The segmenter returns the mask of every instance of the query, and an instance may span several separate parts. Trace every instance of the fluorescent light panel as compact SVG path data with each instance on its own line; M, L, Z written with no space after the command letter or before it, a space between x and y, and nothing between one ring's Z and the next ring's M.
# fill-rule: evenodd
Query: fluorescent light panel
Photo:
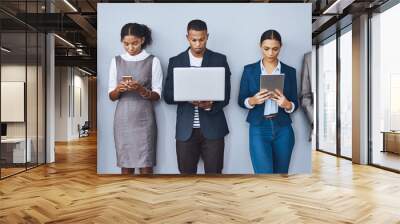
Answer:
M336 0L334 3L325 10L324 10L323 14L325 14L330 13L330 12L333 8L337 6L337 5L340 1L341 0Z
M64 0L64 3L68 5L73 11L78 12L78 10L69 2L67 1L69 0Z
M74 45L65 39L60 36L56 34L54 34L56 37L68 45L74 48L75 48L75 45Z
M336 0L334 3L325 10L324 11L322 14L339 14L343 13L343 10L355 1L353 0Z
M6 48L2 47L1 46L1 51L3 51L7 53L10 53L12 51Z
M78 71L79 70L84 73L91 76L92 74L87 71L84 70L78 67Z

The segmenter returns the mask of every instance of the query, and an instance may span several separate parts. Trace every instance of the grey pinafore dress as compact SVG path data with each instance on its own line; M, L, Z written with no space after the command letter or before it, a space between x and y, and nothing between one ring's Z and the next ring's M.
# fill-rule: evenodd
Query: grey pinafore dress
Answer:
M117 158L117 166L125 168L135 168L152 167L156 165L156 149L157 129L153 104L151 101L145 99L136 92L126 92L121 94L117 104L114 119L114 136ZM142 85L148 89L151 89L152 77L152 64L154 56L150 55L145 59L141 61L127 61L118 56L116 57L117 81L119 83L124 75L130 75Z

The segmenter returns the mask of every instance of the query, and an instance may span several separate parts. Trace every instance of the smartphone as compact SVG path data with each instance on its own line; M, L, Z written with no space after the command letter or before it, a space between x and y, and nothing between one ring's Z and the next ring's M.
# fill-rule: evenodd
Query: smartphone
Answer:
M126 82L127 81L132 81L132 76L122 76L122 81Z

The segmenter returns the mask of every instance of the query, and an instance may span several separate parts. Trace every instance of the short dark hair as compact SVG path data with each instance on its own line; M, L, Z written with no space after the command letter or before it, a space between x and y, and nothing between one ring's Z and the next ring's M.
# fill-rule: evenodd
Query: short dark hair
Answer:
M264 32L261 36L260 40L260 44L262 44L263 41L267 39L275 40L279 42L281 46L282 44L281 36L278 31L274 30L270 29L272 30L268 30Z
M189 30L203 31L207 31L207 26L205 22L201 20L197 19L190 21L187 26L187 32L189 32Z
M143 49L150 45L152 41L151 32L150 28L143 24L133 23L128 23L124 25L121 30L121 41L123 40L125 36L127 36L132 35L137 37L142 38L144 37L144 41L141 47Z

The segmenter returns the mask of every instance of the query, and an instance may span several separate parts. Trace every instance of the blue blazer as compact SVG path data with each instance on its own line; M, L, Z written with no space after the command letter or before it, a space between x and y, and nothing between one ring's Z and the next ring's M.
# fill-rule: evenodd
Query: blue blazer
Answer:
M225 106L229 104L230 96L230 88L231 90L230 79L231 73L225 55L211 51L207 49L203 57L202 67L225 67L225 100L223 101L214 102L211 111L206 111L199 108L199 113L201 130L205 138L214 140L222 138L229 133L227 122L223 109ZM174 101L173 72L173 68L178 67L190 67L190 61L188 52L189 48L187 50L174 57L170 58L169 61L167 75L163 90L163 94L164 99L167 104L177 104L176 140L185 141L189 139L192 134L194 114L194 106L188 102L178 102Z
M242 108L249 109L245 106L244 102L246 98L254 96L258 92L260 91L260 73L261 75L260 60L255 63L251 64L245 66L243 72L241 79L239 92L238 103ZM293 102L295 106L295 111L298 107L297 85L296 76L296 71L294 68L287 65L281 62L281 73L285 74L284 83L284 88L283 90L284 94L289 101ZM264 119L264 111L265 103L258 105L256 105L253 109L249 110L248 115L246 120L251 124L256 125L261 123ZM272 121L276 124L282 126L288 125L292 123L292 121L288 113L286 113L284 109L279 107L277 117Z

